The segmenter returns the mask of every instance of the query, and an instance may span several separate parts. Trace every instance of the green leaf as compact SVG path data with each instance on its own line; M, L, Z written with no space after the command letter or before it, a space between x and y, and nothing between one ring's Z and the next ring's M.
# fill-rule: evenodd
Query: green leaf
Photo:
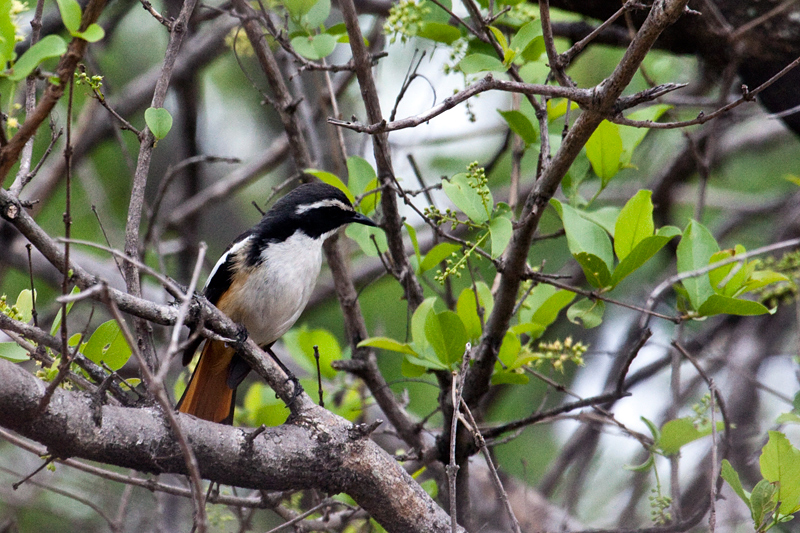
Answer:
M420 273L426 272L434 268L452 254L461 249L461 246L453 243L440 243L435 246L425 255L420 264Z
M709 279L712 287L716 293L725 296L735 297L744 284L749 275L754 269L754 264L749 264L744 260L739 263L731 263L724 265L709 272ZM728 249L719 251L712 255L709 261L710 265L714 263L729 259L738 254L742 254L746 252L745 248L741 245L737 245L735 250ZM721 284L725 281L724 285Z
M541 23L536 21L530 21L522 26L512 38L509 47L520 53L527 49L536 37L542 36L542 32Z
M540 36L534 38L530 44L521 53L522 60L526 63L522 68L524 68L530 64L534 64L534 67L544 66L546 69L546 65L538 62L545 50L544 37Z
M86 357L97 364L104 362L107 366L116 371L123 367L130 357L132 353L131 349L124 337L116 320L109 320L98 327L91 336L82 351Z
M87 27L85 31L81 32L76 32L78 31L72 33L73 36L81 38L90 43L93 43L102 40L105 36L105 32L103 28L96 23L92 23Z
M661 437L657 443L660 449L667 455L673 455L678 453L681 447L689 443L711 434L712 430L711 426L696 428L691 417L687 417L669 421L662 426L661 431ZM724 422L717 422L717 430L721 432L724 428Z
M82 15L80 6L76 0L56 0L59 8L62 20L68 31L72 34L79 30Z
M10 13L12 5L11 0L0 0L0 69L4 69L6 64L14 59L14 50L16 42L15 35L15 25Z
M151 107L146 109L144 115L146 124L157 140L160 140L166 137L172 127L173 119L170 113L165 108L155 108Z
M532 312L528 320L533 323L540 324L546 327L552 324L557 319L560 312L575 299L576 294L572 292L560 289L556 289L551 286L542 284L536 287L532 292L530 297L526 299L526 303L530 303L532 308ZM537 304L534 303L538 290L546 287L554 290Z
M51 327L50 334L53 337L59 329L61 325L62 309L60 308L57 313L53 323ZM68 316L75 302L72 301L66 304L66 313ZM71 297L79 293L80 293L80 287L75 286L70 293Z
M614 270L610 284L612 288L618 284L626 277L644 264L666 245L670 240L682 232L677 228L672 226L666 226L659 229L657 235L647 237L639 242L620 262Z
M538 141L539 133L529 118L521 112L516 110L504 111L497 110L498 112L508 124L511 130L519 136L525 142L526 146L533 144Z
M482 223L489 220L493 206L491 200L488 206L484 204L484 201L478 191L472 187L465 173L455 174L450 180L442 180L442 186L443 190L448 197L453 203L457 207L472 220L477 223Z
M354 422L363 416L363 409L365 404L361 394L355 385L344 386L340 386L336 391L333 399L330 403L326 403L325 407L335 414L351 422ZM301 386L307 391L314 391L309 393L313 398L317 399L318 384L316 378L310 378L301 380Z
M740 294L741 294L757 290L773 283L784 282L793 283L791 279L785 275L774 271L765 270L763 271L756 271L751 273L747 281L742 288Z
M491 384L494 385L506 384L513 385L524 385L528 383L529 379L527 375L512 371L501 371L497 372L494 372L491 377Z
M464 325L458 315L451 311L444 311L440 313L428 313L425 324L425 336L441 362L449 368L456 368L461 361L468 340Z
M738 474L727 459L723 459L720 473L722 478L730 485L733 490L744 502L750 508L750 499L742 485Z
M614 246L617 257L621 261L644 239L653 236L655 229L653 219L653 205L651 199L652 192L647 190L641 190L625 204L616 221L614 239Z
M348 187L354 196L358 196L371 189L367 186L378 177L371 164L364 159L358 156L351 156L347 158L348 180Z
M385 232L379 228L367 226L360 224L349 224L345 230L345 235L354 240L366 255L372 257L378 257L379 251L382 253L388 250L388 246Z
M655 457L651 452L645 462L639 465L623 465L623 469L636 472L647 472L653 467L655 462Z
M762 525L766 519L768 519L776 507L777 503L779 489L764 478L756 484L751 494L750 503L751 515L758 531L764 531Z
M289 413L284 403L275 397L275 393L271 389L261 382L255 382L248 389L243 402L243 412L249 426L257 427L261 425L272 426L277 426L283 424L286 420Z
M776 424L800 424L800 415L793 412L783 413L778 416L776 420Z
M627 126L620 126L619 131L623 148L622 162L623 166L629 165L634 150L641 142L650 130L647 128L638 128ZM628 115L629 120L643 120L656 121L661 115L672 107L665 104L657 104L646 108L640 109Z
M433 499L436 500L438 496L438 485L435 479L427 479L419 483L421 488Z
M13 81L19 81L25 78L32 73L35 68L48 58L58 57L67 52L67 45L62 37L55 35L48 35L29 48L14 64L11 75L7 76Z
M303 35L294 37L291 41L292 47L302 56L311 60L318 60L326 57L334 51L338 40L332 35L324 33L314 35L308 36Z
M357 347L363 347L367 346L392 351L407 354L417 355L416 353L409 344L400 342L387 337L371 337L358 343Z
M706 299L697 311L700 316L711 316L719 314L727 314L741 316L751 316L765 314L769 313L769 309L760 303L754 301L723 296L717 294L713 294Z
M605 307L604 302L600 300L593 301L587 298L584 298L575 303L568 309L567 314L568 319L572 322L583 326L584 328L589 329L596 327L602 323L602 319Z
M769 440L764 447L759 461L762 475L767 480L771 482L777 482L779 492L778 499L781 503L779 510L781 514L794 514L798 509L800 502L800 451L791 444L784 434L776 431L769 431Z
M499 45L500 45L504 53L509 50L509 45L507 40L505 36L501 30L493 26L489 26L490 31L492 32Z
M555 199L551 199L551 204L560 215L566 233L568 247L573 256L584 252L598 257L605 264L607 271L613 263L613 254L611 241L607 232L599 225L583 216L581 212L574 208Z
M296 20L300 20L305 15L311 11L311 10L317 2L317 0L284 0L283 4L291 16Z
M413 313L411 321L411 330L414 350L419 354L423 354L427 351L432 351L431 345L426 336L425 327L427 321L428 315L434 313L433 309L436 302L436 297L429 297L422 302Z
M313 329L304 326L290 330L283 338L284 344L289 352L297 362L302 364L305 369L312 375L316 375L316 363L313 346L318 346L320 361L320 372L326 379L331 379L338 373L331 365L332 361L341 359L342 355L341 348L335 336L325 329L319 328Z
M420 25L415 36L450 45L461 37L460 30L448 24L434 21L428 21L420 24Z
M316 2L302 18L302 22L307 26L313 28L318 28L326 22L331 10L331 0L317 0Z
M32 319L32 315L34 295L30 289L24 289L19 293L14 305L17 309L20 316L19 321L26 323Z
M463 289L457 301L456 310L464 325L468 338L473 342L480 338L482 334L482 327L480 318L477 312L477 302L475 294L471 287ZM486 316L484 310L484 317Z
M416 230L413 226L406 222L404 225L406 229L413 246L414 251L416 260L417 271L422 260Z
M352 203L356 202L353 194L350 190L339 177L329 172L316 169L305 169L305 173L315 176L321 181L340 189Z
M28 351L21 347L16 342L0 342L0 358L6 359L12 362L23 362L30 359Z
M651 434L655 443L660 442L661 438L661 432L655 424L655 423L643 416L640 416L640 418L647 427Z
M459 69L466 74L475 74L479 72L491 71L500 72L504 72L508 69L498 58L484 54L469 54L462 59L458 65Z
M501 256L511 239L513 232L513 224L509 218L503 216L499 216L492 219L489 228L491 239L491 257L495 259Z
M381 194L379 191L379 182L377 178L375 178L366 185L366 191L375 191L361 198L360 202L357 208L362 214L368 215L375 211L380 202Z
M586 252L580 252L573 255L582 268L586 277L590 284L597 288L603 288L608 286L611 279L611 275L605 262L596 255Z
M607 206L596 210L589 211L579 210L579 214L583 217L593 222L601 227L612 237L614 237L615 225L621 210L619 208L612 206Z
M349 37L347 33L346 26L344 23L340 23L326 29L325 32L337 39L337 42L342 43L349 43Z
M520 323L510 328L510 331L517 335L528 335L532 340L539 339L546 329L544 325L531 322L523 322L525 323Z
M561 183L562 190L569 203L577 207L583 206L587 204L586 200L580 196L580 188L583 183L589 177L589 170L591 166L585 154L585 149L582 149L568 171Z
M716 241L709 231L699 222L692 220L687 227L677 249L677 268L679 273L690 272L707 266L713 254L720 250ZM692 307L696 310L714 293L708 274L704 274L683 280L682 283L686 290Z
M548 100L547 105L548 121L552 122L557 119L566 114L568 101L572 111L579 108L578 104L573 101L562 98L558 99Z
M521 342L517 335L511 332L506 332L503 339L501 346L498 352L498 367L501 367L500 362L509 370L517 368L525 363L518 363L518 357L521 351Z
M427 368L423 366L415 364L408 360L408 357L404 357L401 366L401 373L404 377L415 378L419 377L423 375L427 372Z
M623 146L619 131L619 126L604 119L586 143L586 153L596 175L601 178L603 189L618 172L622 166Z
M458 315L461 319L468 337L471 341L477 341L482 334L482 330L480 318L478 314L477 307L479 302L485 319L491 313L493 301L490 289L484 282L476 282L477 294L477 299L472 287L464 288L458 298L456 308Z
M416 356L408 354L404 357L410 364L416 366L434 370L452 370L449 366L439 360L435 353L433 356L425 355Z

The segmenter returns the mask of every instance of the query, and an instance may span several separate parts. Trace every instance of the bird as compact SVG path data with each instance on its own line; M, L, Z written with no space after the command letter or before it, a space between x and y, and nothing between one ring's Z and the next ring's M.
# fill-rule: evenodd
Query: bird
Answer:
M212 269L204 289L204 296L221 311L246 330L248 336L269 353L285 368L270 350L271 345L290 329L300 316L313 292L321 267L323 242L339 228L351 222L376 227L376 223L366 216L357 212L348 198L339 188L320 182L299 185L275 203L256 225L243 233L231 243ZM203 347L200 358L184 393L176 406L177 410L213 422L232 424L235 405L235 390L250 371L249 365L236 352L234 343L208 339ZM183 354L183 365L189 364L203 338L199 338L187 346Z

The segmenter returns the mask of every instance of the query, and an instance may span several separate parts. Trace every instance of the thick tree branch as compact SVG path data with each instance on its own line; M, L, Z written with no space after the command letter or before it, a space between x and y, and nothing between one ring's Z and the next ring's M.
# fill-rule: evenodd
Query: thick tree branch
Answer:
M505 257L500 284L495 300L494 308L487 322L484 335L476 351L475 362L468 373L464 394L465 401L472 406L486 393L498 351L510 323L523 273L527 271L526 263L533 236L544 210L573 161L603 118L603 110L610 110L632 78L647 53L661 32L681 16L688 0L672 0L655 3L644 23L612 74L594 89L595 111L585 111L581 114L528 197L523 210L520 227L515 231Z
M241 429L212 423L181 414L177 417L183 432L195 452L203 477L225 484L264 490L282 490L316 488L325 492L349 494L373 517L391 532L448 532L449 517L396 462L356 426L313 404L291 423L267 429L263 436L248 443ZM78 457L146 472L186 474L186 466L175 437L163 421L163 415L155 409L135 409L103 406L101 424L94 425L90 403L81 394L58 389L45 412L38 415L36 411L46 385L14 364L0 359L0 425L46 445L52 454L60 458Z

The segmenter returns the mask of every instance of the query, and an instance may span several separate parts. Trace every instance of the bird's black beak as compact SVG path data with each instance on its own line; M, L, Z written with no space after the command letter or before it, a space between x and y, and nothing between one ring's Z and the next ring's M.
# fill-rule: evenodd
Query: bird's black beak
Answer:
M375 227L379 226L372 220L366 216L362 214L358 213L354 213L350 221L352 223L357 223L365 225Z

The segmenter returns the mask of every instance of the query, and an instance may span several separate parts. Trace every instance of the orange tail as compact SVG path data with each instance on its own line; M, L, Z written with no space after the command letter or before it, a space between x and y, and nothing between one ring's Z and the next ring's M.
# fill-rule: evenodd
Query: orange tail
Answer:
M197 366L193 373L186 390L178 403L177 408L180 412L191 414L199 418L215 422L228 424L232 423L235 404L235 389L229 388L227 382L230 363L236 351L220 341L208 340L203 349Z

